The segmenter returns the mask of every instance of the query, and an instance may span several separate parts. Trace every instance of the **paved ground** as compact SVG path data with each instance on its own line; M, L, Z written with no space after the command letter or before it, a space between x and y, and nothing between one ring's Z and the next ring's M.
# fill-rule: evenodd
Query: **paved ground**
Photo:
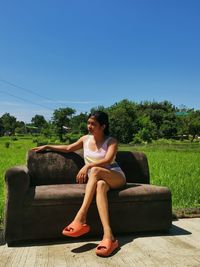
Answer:
M109 266L120 267L125 266L136 267L153 266L151 267L162 266L179 266L183 267L188 266L200 266L200 218L193 219L181 219L174 222L169 234L164 235L160 234L140 234L136 235L120 236L117 237L121 245L120 249L115 254L108 258L100 258L95 255L94 250L100 240L83 239L78 241L75 239L72 240L67 238L65 242L37 243L21 244L16 247L8 247L1 238L0 249L0 267L25 267L23 266L31 267L62 267L66 266L75 267L86 267L84 266L93 267L100 266L104 267Z

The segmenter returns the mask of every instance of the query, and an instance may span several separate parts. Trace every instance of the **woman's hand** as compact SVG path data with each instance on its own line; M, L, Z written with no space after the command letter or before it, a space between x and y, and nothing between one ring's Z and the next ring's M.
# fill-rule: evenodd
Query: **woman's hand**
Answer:
M85 166L81 168L76 177L77 184L78 183L85 183L87 180L87 176L89 168L89 166L85 165Z
M42 145L44 146L40 146L30 149L37 152L39 152L44 151L48 149L47 145Z

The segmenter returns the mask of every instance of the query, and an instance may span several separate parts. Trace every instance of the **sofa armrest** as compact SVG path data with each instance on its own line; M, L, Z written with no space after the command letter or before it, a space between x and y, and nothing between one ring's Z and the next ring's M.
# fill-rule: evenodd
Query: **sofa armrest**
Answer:
M23 228L23 205L24 197L26 193L28 190L30 184L30 180L27 167L25 166L18 166L10 168L6 172L5 177L5 181L7 189L6 201L5 206L4 231L4 237L7 243L20 239L21 236L22 238Z
M12 197L13 193L15 195L24 195L24 194L28 189L30 185L30 180L27 167L25 166L15 166L17 167L13 167L7 170L5 176L5 180L9 197Z

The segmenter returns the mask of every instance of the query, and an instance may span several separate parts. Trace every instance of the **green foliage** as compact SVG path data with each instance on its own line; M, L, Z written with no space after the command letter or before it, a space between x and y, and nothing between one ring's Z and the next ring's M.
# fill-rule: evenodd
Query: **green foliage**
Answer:
M90 110L91 113L97 110L99 110L107 112L109 116L110 130L111 135L117 138L120 143L131 143L135 144L148 143L161 138L170 139L177 139L181 140L188 139L194 142L198 142L198 136L200 136L200 110L187 109L186 107L177 108L167 101L160 102L152 101L154 102L145 101L138 104L127 99L124 99L109 107L99 106ZM75 110L71 108L67 107L54 110L52 121L47 122L42 115L35 115L32 119L32 124L27 124L16 120L16 118L7 113L0 117L0 136L5 135L18 135L30 133L34 136L42 134L44 139L49 141L53 138L52 142L57 139L61 142L71 142L75 139L67 139L67 134L71 133L78 134L87 134L87 125L88 113L81 113L75 116Z
M47 122L44 117L43 115L35 115L31 120L31 121L33 125L34 126L40 128L38 129L42 129L47 123Z
M9 138L13 141L17 141L18 140L16 136L12 136Z
M142 144L143 142L143 141L139 133L136 133L133 138L133 141L132 141L128 144L132 145L137 144Z
M159 137L170 138L171 138L177 134L176 123L172 121L168 120L164 120L162 125L161 125L159 130L160 134Z
M133 134L135 131L136 110L136 104L132 102L125 99L111 106L108 110L110 121L110 128L111 134L119 140L119 142L125 143L129 143L132 139Z
M138 137L143 141L150 143L153 139L156 139L157 133L157 128L155 123L151 121L150 116L145 114L140 116L139 116L137 120L137 124L139 129L138 133L137 133L135 138L137 139Z
M70 123L70 128L71 128L73 132L77 132L79 133L81 131L85 132L85 125L87 125L87 120L88 116L87 113L81 113L78 115L76 115L71 118Z
M10 144L11 143L7 141L6 143L5 141L5 147L8 148L9 148Z
M4 179L6 170L11 167L25 164L26 154L28 150L32 147L33 147L32 138L28 136L25 138L18 138L18 140L14 141L11 140L10 137L0 137L0 222L3 218L3 214L5 202L5 184ZM9 148L10 149L6 148L5 143L9 142L10 143Z
M41 132L41 134L45 136L45 138L51 138L54 134L55 136L54 132L55 132L53 128L53 125L51 123L47 123L42 127Z
M0 136L2 136L4 132L4 128L2 118L0 116Z
M63 140L63 136L64 130L63 126L68 127L69 127L70 121L72 117L72 116L75 112L75 110L70 108L59 108L61 109L56 109L53 114L53 123L55 127L55 131L58 136L60 141L62 142Z
M87 129L87 123L83 122L81 122L79 126L79 132L82 134L87 134L88 130Z
M95 112L96 111L100 111L107 112L107 107L106 109L103 105L99 105L99 106L91 108L90 113L91 114Z
M197 112L190 113L189 117L189 121L188 125L189 123L188 130L189 134L193 135L192 136L192 142L197 134L198 135L200 136L200 111L195 111Z
M9 113L5 113L1 118L1 123L2 121L3 128L5 132L10 132L8 133L13 134L16 126L16 121L17 121L15 117L10 115Z
M83 134L78 134L70 133L68 134L67 135L67 139L69 143L70 144L76 142L82 135Z
M17 121L15 127L15 134L26 134L27 133L26 128L26 126L24 122L22 121Z

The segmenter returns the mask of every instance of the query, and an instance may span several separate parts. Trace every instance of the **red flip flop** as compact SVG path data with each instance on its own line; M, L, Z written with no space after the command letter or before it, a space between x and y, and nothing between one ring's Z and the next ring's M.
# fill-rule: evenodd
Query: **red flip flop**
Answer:
M119 243L118 240L113 241L109 239L103 239L97 247L95 251L98 256L101 256L106 257L112 254L112 252L118 248L119 247Z
M62 234L66 236L74 237L78 237L87 233L90 231L90 226L86 224L82 224L78 222L74 221L73 222L63 229Z

